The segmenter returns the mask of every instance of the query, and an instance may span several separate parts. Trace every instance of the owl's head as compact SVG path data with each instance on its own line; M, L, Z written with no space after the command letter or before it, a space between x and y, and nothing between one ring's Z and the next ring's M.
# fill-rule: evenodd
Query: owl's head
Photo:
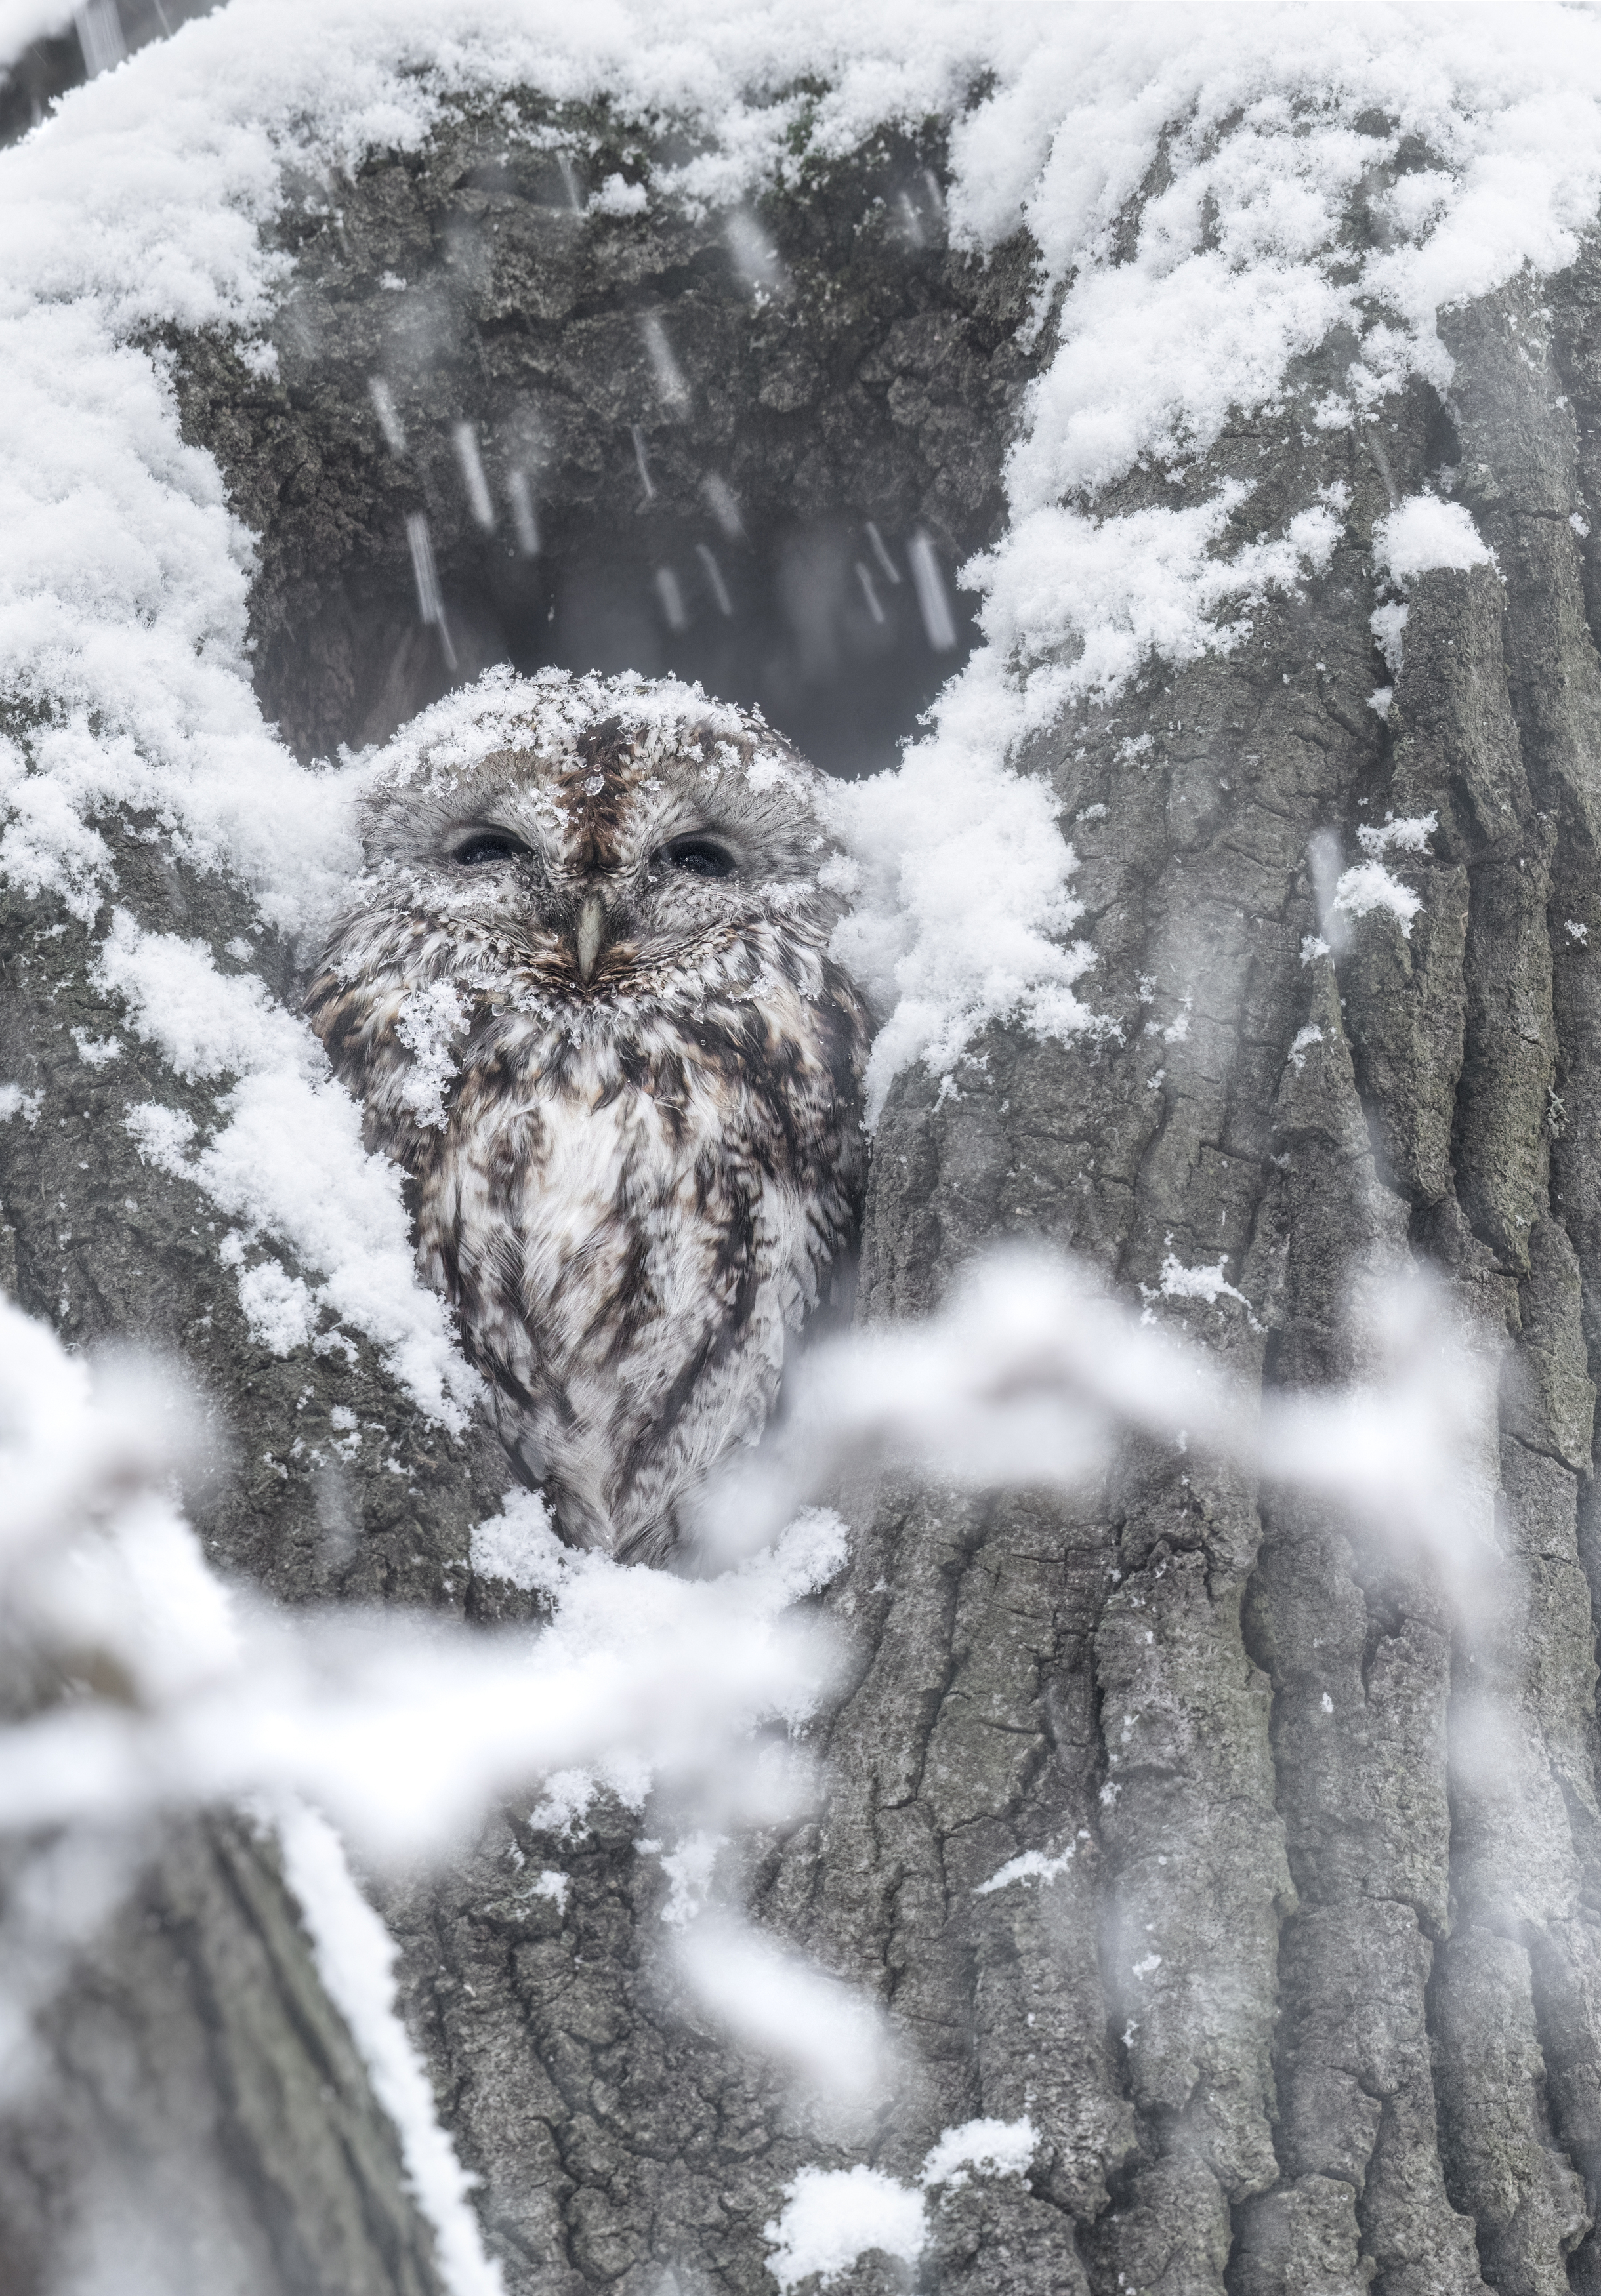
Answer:
M631 992L661 995L687 971L710 977L780 947L821 953L842 907L836 849L818 810L820 775L760 718L677 681L582 676L550 669L525 680L501 669L425 713L371 764L365 802L363 906L427 920L431 938L511 967L540 990L589 1004Z

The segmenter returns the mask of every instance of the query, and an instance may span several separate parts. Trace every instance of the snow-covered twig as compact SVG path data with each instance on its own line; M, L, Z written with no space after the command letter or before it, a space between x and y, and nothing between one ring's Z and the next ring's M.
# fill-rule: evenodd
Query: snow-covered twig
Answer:
M769 1540L797 1507L859 1473L896 1467L976 1488L1084 1487L1107 1469L1120 1442L1133 1436L1219 1461L1261 1480L1317 1495L1385 1537L1420 1547L1443 1562L1464 1588L1490 1540L1494 1480L1478 1456L1495 1423L1496 1349L1467 1330L1436 1286L1420 1274L1375 1291L1364 1316L1372 1376L1347 1390L1263 1394L1199 1349L1126 1308L1082 1265L1042 1253L998 1253L973 1268L940 1314L923 1324L850 1336L821 1349L800 1369L784 1427L762 1450L736 1463L707 1494L704 1530L713 1552L727 1555ZM1218 1281L1211 1292L1241 1296Z
M0 1301L0 1624L15 1679L37 1685L37 1710L0 1727L0 1834L44 1846L6 1914L29 1972L9 2000L13 2022L61 1976L66 1959L29 1906L56 1900L62 1857L89 1861L96 1908L111 1904L162 1817L258 1798L304 1797L373 1860L444 1854L509 1793L543 1789L539 1822L571 1824L608 1783L637 1807L653 1792L677 1824L677 1848L656 1846L672 1885L666 1915L679 1972L702 2011L750 2046L858 2094L881 2078L888 2057L874 2014L736 1922L714 1883L723 1842L795 1808L798 1767L787 1749L764 1761L759 1739L810 1716L826 1697L839 1655L834 1630L794 1611L843 1561L843 1526L808 1505L843 1475L891 1465L980 1487L1086 1486L1129 1437L1219 1461L1339 1506L1373 1530L1432 1552L1469 1587L1495 1481L1480 1451L1494 1424L1495 1352L1472 1345L1421 1281L1383 1296L1370 1331L1375 1377L1342 1393L1261 1396L1198 1348L1116 1301L1080 1266L1015 1254L983 1264L929 1323L838 1341L804 1365L781 1434L719 1480L706 1501L707 1538L727 1568L710 1577L631 1569L562 1548L534 1497L517 1494L474 1536L475 1567L545 1593L552 1622L488 1634L397 1613L286 1612L221 1587L166 1485L188 1439L183 1409L158 1411L124 1368L102 1383L14 1308Z

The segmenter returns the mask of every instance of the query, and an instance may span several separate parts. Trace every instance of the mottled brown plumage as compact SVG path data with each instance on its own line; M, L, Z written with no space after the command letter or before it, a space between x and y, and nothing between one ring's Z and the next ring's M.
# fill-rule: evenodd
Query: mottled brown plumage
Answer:
M365 806L366 869L308 996L308 1012L340 1073L365 1102L369 1140L405 1167L414 1189L420 1266L456 1309L464 1347L490 1380L501 1435L524 1478L546 1488L567 1536L629 1559L660 1559L680 1534L683 1503L721 1454L759 1432L776 1395L786 1345L823 1297L853 1237L865 1159L858 1095L867 1029L861 1001L825 951L841 907L812 769L760 721L681 685L544 673L530 681L499 673L428 713L379 760Z

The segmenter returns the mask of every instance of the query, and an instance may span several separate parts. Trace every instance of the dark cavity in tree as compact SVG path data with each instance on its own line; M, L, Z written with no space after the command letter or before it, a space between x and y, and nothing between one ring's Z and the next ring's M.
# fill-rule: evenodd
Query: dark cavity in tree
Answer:
M677 674L763 712L829 771L854 775L885 765L973 640L976 598L956 589L955 570L1000 531L1003 447L1034 357L1016 343L1032 282L1021 241L985 265L949 247L939 136L891 136L749 207L692 217L646 195L647 168L682 156L595 112L456 122L428 155L380 154L352 180L298 184L281 226L296 268L271 328L276 375L247 381L236 347L188 339L177 347L188 431L220 455L235 503L262 542L251 603L259 693L286 739L306 758L383 739L417 709L493 662Z

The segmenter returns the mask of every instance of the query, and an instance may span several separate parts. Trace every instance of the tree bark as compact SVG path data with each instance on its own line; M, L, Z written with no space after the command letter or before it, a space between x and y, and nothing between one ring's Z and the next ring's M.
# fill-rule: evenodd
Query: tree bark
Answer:
M1553 279L1523 279L1449 319L1450 403L1419 382L1346 431L1310 422L1351 355L1337 340L1299 366L1274 411L1237 421L1187 483L1252 482L1236 542L1343 485L1344 540L1299 595L1262 600L1235 651L1146 672L1113 710L1075 709L1038 737L1021 767L1047 783L1078 852L1100 1030L1062 1043L994 1028L945 1089L917 1069L899 1078L876 1136L858 1314L870 1324L927 1312L976 1251L1021 1235L1080 1252L1250 1380L1321 1385L1367 1367L1353 1292L1410 1265L1434 1267L1486 1343L1506 1341L1490 1598L1466 1628L1433 1574L1348 1520L1190 1458L1134 1448L1081 1504L894 1483L857 1510L850 1562L827 1598L854 1651L851 1679L818 1734L830 1788L817 1819L769 1845L749 1882L759 1915L886 2003L908 2070L886 2115L831 2120L731 2054L665 1992L653 1946L665 1886L628 1812L604 1806L576 1841L540 1835L515 1812L447 1877L390 1892L409 2014L512 2291L770 2289L763 2233L799 2169L866 2161L909 2182L943 2128L1028 2113L1041 2138L1029 2178L977 2178L931 2208L928 2290L1251 2296L1298 2288L1415 2296L1601 2288L1601 1843L1595 1669L1594 1361L1601 1333L1601 249ZM468 672L573 595L607 541L635 588L695 530L708 468L740 496L753 595L779 590L792 535L853 519L930 530L953 561L996 533L1001 461L1038 349L1016 348L1030 275L1022 243L984 266L891 237L876 207L940 160L939 138L897 144L764 206L792 292L754 310L721 256L723 218L577 218L469 120L418 160L379 158L345 189L340 226L291 213L300 256L279 327L280 382L257 383L221 341L178 343L185 414L263 539L256 627L263 701L305 754L385 733L447 676L415 629L403 514L426 510ZM253 1350L197 1198L137 1163L120 1107L173 1081L83 1066L68 1029L116 1030L89 987L90 935L43 906L13 909L11 1074L46 1089L38 1124L0 1129L0 1185L23 1302L73 1335L152 1335L202 1367L235 1449L202 1515L216 1555L292 1599L331 1590L493 1611L465 1570L467 1531L497 1488L493 1462L423 1427L377 1365ZM367 2261L296 2280L267 2203L281 2170L236 2165L242 2287L430 2286L355 2075L338 2076L333 2223L368 2223ZM1497 564L1416 578L1397 674L1375 648L1374 523L1425 486L1468 505ZM1427 849L1395 864L1422 898L1411 925L1370 912L1338 956L1322 948L1309 848L1389 817L1436 820ZM461 419L498 450L535 389L545 429L545 556L530 567L475 534L450 457ZM122 898L226 947L243 898L151 858L128 827ZM234 1934L252 1850L224 1828L175 1845L155 1885L168 1904L210 1857L197 1935ZM653 493L629 526L614 508L654 401L637 313L664 313L690 402L645 441ZM339 1513L292 1438L348 1395L370 1440ZM242 2002L252 2048L321 2064L339 2045L283 2005L305 1975ZM427 341L406 349L380 278L430 278ZM385 455L365 393L371 373L394 376L410 453ZM1227 1271L1215 1300L1163 1295L1168 1261ZM565 1900L514 1891L512 1854L568 1875ZM1063 1861L1055 1881L981 1886L1026 1849ZM1112 490L1107 514L1171 496L1155 471ZM271 950L260 969L288 996L314 951ZM136 1923L109 1950L124 1988L145 1979ZM897 2284L874 2255L836 2285Z
M371 2095L366 2070L324 1993L271 1844L231 1818L200 1821L170 1836L127 1905L92 1946L42 2019L37 2045L47 2070L0 2124L0 2221L5 2234L0 2284L7 2292L208 2290L220 2296L444 2296L430 2231L407 2189L394 2131Z

